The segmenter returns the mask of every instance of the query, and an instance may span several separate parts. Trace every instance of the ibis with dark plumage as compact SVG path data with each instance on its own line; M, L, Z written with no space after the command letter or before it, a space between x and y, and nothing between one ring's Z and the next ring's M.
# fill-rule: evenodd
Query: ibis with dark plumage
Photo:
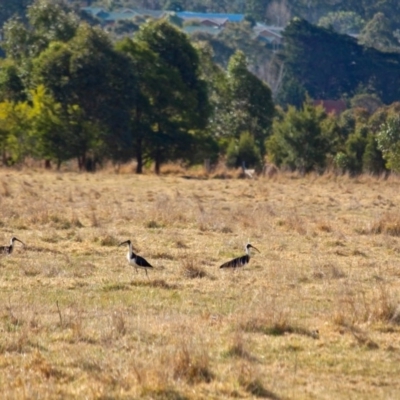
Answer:
M16 241L20 242L22 245L25 245L22 241L15 237L12 237L10 241L10 245L6 246L0 246L0 254L4 254L9 255L13 252L14 244L15 240Z
M245 247L246 253L245 255L238 257L227 262L226 262L219 267L222 268L230 268L234 269L238 268L243 267L249 263L251 255L251 249L255 249L256 251L260 252L257 248L248 243Z
M132 244L130 240L128 240L123 242L118 246L124 245L128 245L129 247L128 254L127 252L127 257L129 264L135 267L136 271L138 271L138 268L143 268L146 273L147 278L148 276L147 269L152 268L154 267L147 261L147 260L133 252Z

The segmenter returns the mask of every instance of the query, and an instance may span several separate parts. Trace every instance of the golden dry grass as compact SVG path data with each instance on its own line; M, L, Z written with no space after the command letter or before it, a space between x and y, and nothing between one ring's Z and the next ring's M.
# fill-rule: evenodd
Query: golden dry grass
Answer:
M367 176L358 178L287 174L253 180L208 178L200 172L184 177L187 172L169 167L168 176L135 176L127 169L89 174L47 172L39 170L0 170L0 240L6 245L13 234L28 245L24 248L17 242L13 255L0 258L0 385L3 399L47 398L128 399L199 399L258 398L281 399L396 399L400 390L400 244L399 178L377 179ZM147 279L144 271L135 272L125 259L126 248L118 247L118 243L131 238L137 251L155 266ZM260 250L245 268L236 272L219 270L218 265L241 253L248 239Z

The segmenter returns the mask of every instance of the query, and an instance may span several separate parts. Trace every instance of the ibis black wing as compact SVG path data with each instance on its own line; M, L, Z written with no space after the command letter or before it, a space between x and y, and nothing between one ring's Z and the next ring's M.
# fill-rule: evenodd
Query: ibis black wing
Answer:
M0 254L11 254L13 249L12 250L12 246L0 246Z
M225 263L220 266L220 268L236 268L241 267L245 265L249 262L250 257L247 255L243 255L245 256L238 257Z
M147 260L140 256L136 256L136 260L135 261L138 266L141 267L153 268L153 266L148 263Z

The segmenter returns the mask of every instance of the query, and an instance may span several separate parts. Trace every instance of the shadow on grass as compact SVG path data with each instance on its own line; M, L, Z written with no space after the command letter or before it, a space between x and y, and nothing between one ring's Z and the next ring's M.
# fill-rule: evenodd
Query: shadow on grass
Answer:
M177 391L173 389L169 388L164 388L166 389L144 389L142 394L144 398L149 398L157 400L188 400L189 398L183 395Z
M282 398L273 392L265 388L260 380L256 379L252 381L244 383L243 381L241 384L242 386L246 391L259 398L264 398L272 400L281 400Z
M275 336L279 336L287 334L295 334L310 337L315 339L319 339L319 334L318 330L310 330L302 327L290 325L286 321L269 323L265 321L255 318L256 319L251 319L240 325L244 331L249 332L254 332L263 333L267 335Z
M178 288L178 285L174 284L170 284L165 281L166 280L160 279L154 279L156 280L138 281L132 281L129 286L144 287L152 287L165 289L169 290L173 290Z

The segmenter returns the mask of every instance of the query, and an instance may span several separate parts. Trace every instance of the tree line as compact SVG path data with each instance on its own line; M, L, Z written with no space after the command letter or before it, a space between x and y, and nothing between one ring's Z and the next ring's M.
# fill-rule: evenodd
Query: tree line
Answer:
M6 58L0 64L0 143L4 165L19 162L28 156L53 161L59 166L66 161L76 157L80 168L92 168L94 163L110 160L119 163L134 158L137 162L137 172L142 172L144 165L154 162L156 173L163 162L179 160L188 164L202 161L204 157L215 159L232 142L238 142L241 134L248 133L258 164L265 153L265 140L270 132L274 108L270 88L248 71L246 57L239 51L232 56L226 71L214 64L208 46L194 48L185 34L165 21L152 21L144 24L133 39L129 38L113 43L104 31L81 21L75 12L64 4L38 0L27 11L27 24L17 19L11 20L4 25Z
M0 63L0 151L3 165L12 165L31 157L61 166L63 162L76 158L80 169L91 170L108 159L117 164L136 159L136 172L141 173L145 166L153 164L158 174L164 162L177 161L189 165L201 163L207 158L213 162L222 157L229 167L260 167L266 160L280 167L305 172L330 168L353 174L364 172L380 173L399 168L400 129L397 87L385 87L385 80L380 80L368 63L380 66L389 82L390 72L396 70L395 55L369 50L326 28L319 28L303 20L294 19L285 32L287 43L281 57L285 66L284 82L276 106L269 87L249 71L248 59L243 52L237 51L230 57L225 69L216 63L212 47L205 41L191 42L185 34L165 20L144 22L134 37L113 42L106 32L81 20L78 14L63 3L38 0L27 10L26 21L11 18L4 26L6 56ZM312 99L322 96L343 97L350 108L339 116L327 114L322 107L315 107ZM324 68L314 58L319 56L319 51L332 52L343 46L338 58L321 52ZM363 68L352 75L344 66L352 65L351 60L355 61L355 68ZM328 42L331 46L317 46L318 40ZM382 94L383 100L377 95L380 89Z

